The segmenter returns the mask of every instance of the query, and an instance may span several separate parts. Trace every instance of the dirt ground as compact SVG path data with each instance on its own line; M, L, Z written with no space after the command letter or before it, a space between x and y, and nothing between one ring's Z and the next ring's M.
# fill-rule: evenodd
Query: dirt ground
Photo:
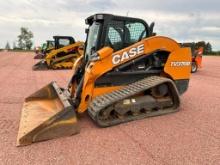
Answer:
M203 68L198 70L198 72L192 75L188 91L182 97L180 111L176 113L168 115L140 120L108 128L98 128L86 114L80 119L81 133L74 136L61 138L33 144L25 147L15 147L21 110L24 98L48 83L53 80L57 81L59 85L65 87L71 75L71 70L47 71L32 71L31 67L37 61L33 59L34 54L30 53L20 53L0 52L0 89L1 93L0 98L0 164L4 165L11 164L19 164L23 165L30 164L38 165L51 164L72 164L76 165L81 164L138 164L136 165L145 164L158 164L175 165L182 164L215 165L220 164L220 57L215 57L209 56L203 58Z

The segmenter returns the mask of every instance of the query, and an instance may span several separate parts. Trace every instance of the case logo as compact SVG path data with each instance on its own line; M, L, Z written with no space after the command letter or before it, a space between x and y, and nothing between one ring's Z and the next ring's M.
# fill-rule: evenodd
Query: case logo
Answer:
M140 44L142 45L139 45L136 47L131 48L127 51L122 52L122 54L119 54L113 55L112 59L112 63L115 65L120 63L128 59L132 58L136 56L144 53L144 44Z

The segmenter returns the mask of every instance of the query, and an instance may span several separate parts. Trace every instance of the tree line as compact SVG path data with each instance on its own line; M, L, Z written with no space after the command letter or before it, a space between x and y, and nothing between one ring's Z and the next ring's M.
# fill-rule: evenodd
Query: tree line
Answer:
M17 42L13 42L13 47L12 49L8 41L6 44L5 49L10 50L8 49L19 50L31 50L32 46L33 46L33 42L32 40L34 36L32 30L31 32L28 28L24 27L21 27L20 30L20 34L16 37L18 38Z
M21 27L20 29L20 33L17 38L18 38L18 41L13 43L13 50L31 50L32 46L33 46L33 42L32 40L34 36L32 31L25 27ZM213 52L211 43L203 41L198 41L200 42L194 42L184 43L185 46L188 46L192 48L192 49L196 49L200 47L203 47L204 49L204 55L220 55L220 51L214 51ZM8 50L11 49L9 42L7 42L5 48L6 49Z
M213 52L211 43L203 41L202 41L195 43L195 45L198 49L198 47L203 47L204 51L203 54L206 55L220 55L220 51L214 51Z

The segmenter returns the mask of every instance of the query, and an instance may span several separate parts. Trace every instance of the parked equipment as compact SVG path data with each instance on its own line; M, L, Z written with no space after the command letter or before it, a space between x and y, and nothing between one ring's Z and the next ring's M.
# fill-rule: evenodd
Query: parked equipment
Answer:
M201 68L202 66L202 57L204 49L202 46L199 46L197 45L203 41L201 41L196 43L194 42L179 43L182 45L180 46L186 47L190 47L191 49L192 56L191 67L191 73L193 73L197 72L198 68Z
M41 47L37 47L35 51L36 55L35 54L34 59L44 59L46 54L53 50L55 45L55 41L49 40L47 40L45 44L44 42Z
M48 40L46 41L46 45L45 49L42 50L42 53L45 54L49 53L51 51L55 48L55 41L53 40Z
M48 53L55 49L55 41L53 40L47 40L46 42L42 47L42 51L41 51L43 55L43 57L45 57L47 53Z
M154 22L149 26L144 20L136 18L118 16L107 14L96 14L86 18L86 23L90 27L86 30L87 36L84 55L77 59L74 65L73 71L73 75L68 85L67 89L60 88L56 82L52 82L30 96L26 98L23 106L20 124L17 141L18 146L31 144L31 143L79 133L79 128L77 120L77 114L87 111L90 117L101 127L106 127L130 121L158 115L163 115L177 111L180 104L180 95L186 91L188 86L191 68L191 52L189 48L182 48L175 40L161 36L154 36L153 30Z
M42 60L35 64L32 69L34 70L38 70L57 69L72 69L74 62L77 58L83 54L83 47L84 43L82 42L75 42L75 41L72 37L68 36L54 36L55 45L54 49L48 50L48 54L46 50L46 52L45 59Z
M202 67L202 61L203 49L204 51L203 47L199 47L196 51L195 49L192 55L192 67L191 72L193 73L197 72L197 69Z

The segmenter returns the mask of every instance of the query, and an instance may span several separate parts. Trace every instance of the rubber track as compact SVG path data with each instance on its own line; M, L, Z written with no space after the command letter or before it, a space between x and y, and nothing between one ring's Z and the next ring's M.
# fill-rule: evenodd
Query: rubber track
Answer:
M126 121L112 121L112 123L104 123L98 119L99 113L102 110L110 106L115 104L117 102L130 97L136 94L140 93L158 85L165 83L170 83L168 84L172 85L173 90L172 92L174 96L173 96L175 99L174 108L167 111L163 110L163 112L157 111L156 112L158 113L152 114L148 114L148 116L152 116L161 115L166 113L170 113L176 111L176 109L179 105L180 101L179 95L175 85L172 80L169 79L164 77L156 76L151 76L146 78L130 84L123 88L100 96L97 96L90 104L88 108L88 113L97 124L103 127L105 127L121 123L146 117L147 116L141 116L129 119Z

